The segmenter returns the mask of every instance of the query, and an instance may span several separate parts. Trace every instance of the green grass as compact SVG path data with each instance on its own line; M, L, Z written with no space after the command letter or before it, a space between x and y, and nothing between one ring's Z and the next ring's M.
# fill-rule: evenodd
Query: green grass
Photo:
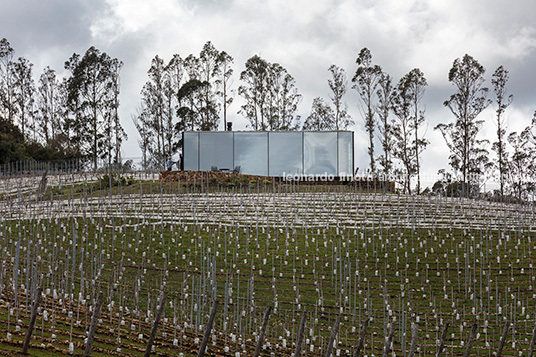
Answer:
M336 316L341 316L342 325L339 335L339 348L351 350L356 346L360 325L368 315L373 317L367 336L366 353L380 354L387 321L396 316L395 350L398 356L409 350L411 322L419 322L420 355L432 355L444 323L450 322L448 351L455 354L464 352L460 342L466 340L472 323L478 323L480 335L472 347L475 353L486 355L496 349L505 319L516 324L515 336L516 346L508 345L504 348L512 353L528 349L534 322L534 273L536 242L533 233L519 229L430 228L370 227L360 222L345 226L327 222L315 227L288 223L286 228L248 224L230 226L203 222L196 225L178 219L173 223L145 217L136 207L127 212L139 216L125 218L115 215L0 221L2 260L6 262L5 280L12 279L16 242L21 239L19 285L32 275L25 271L28 257L35 266L31 271L42 275L40 285L73 295L62 301L63 307L55 310L60 323L52 324L39 318L32 346L56 332L58 341L69 341L71 322L62 308L75 313L82 310L81 327L73 326L73 340L82 346L88 307L99 290L104 291L106 304L115 301L111 313L105 306L96 344L104 355L116 351L118 330L122 318L126 321L119 331L124 354L142 355L152 319L147 316L147 310L155 311L156 297L163 288L168 297L165 314L168 319L160 330L157 351L174 356L178 350L173 345L176 327L182 350L194 354L199 346L193 343L194 337L201 338L202 331L193 331L191 327L205 324L214 293L221 304L216 323L216 347L209 343L209 351L222 351L226 345L233 351L242 351L241 344L231 342L231 333L241 333L247 338L246 349L250 355L254 348L254 331L258 331L266 305L277 306L271 319L267 339L273 346L285 337L289 352L295 339L302 311L308 313L308 333L313 330L315 350L318 354L325 345ZM170 192L184 194L187 188L138 182L124 188L123 194ZM4 303L0 313L0 332L4 339L7 332L7 310ZM47 294L46 306L58 305L60 301ZM2 340L0 350L9 351L17 347ZM31 355L45 356L50 350L34 348ZM23 335L29 317L21 311ZM67 352L68 345L59 342L58 348ZM113 187L112 196L119 200L118 191ZM333 188L331 192L342 192L349 188ZM138 341L138 333L144 333L145 340ZM86 301L83 305L78 299L79 292ZM89 192L81 186L80 197ZM130 314L120 310L119 306L129 308ZM13 302L13 296L8 296L3 300ZM47 333L39 334L42 324ZM251 210L242 213L253 215Z

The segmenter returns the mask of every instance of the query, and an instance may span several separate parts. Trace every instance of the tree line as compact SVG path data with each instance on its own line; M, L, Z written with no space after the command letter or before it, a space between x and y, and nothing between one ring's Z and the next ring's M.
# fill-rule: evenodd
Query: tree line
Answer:
M126 138L118 113L122 62L91 46L84 55L74 54L65 62L64 67L70 74L65 78L59 78L55 70L47 66L40 75L37 84L33 78L33 64L22 56L15 60L14 51L5 38L0 41L0 115L3 127L10 128L3 133L1 156L3 162L33 158L40 160L86 158L95 169L99 161L103 160L109 165L121 162L121 144Z
M359 51L349 80L345 70L334 64L327 69L329 98L313 98L309 114L304 120L297 114L302 98L293 76L280 63L271 63L256 54L247 60L242 71L235 76L233 56L219 50L210 42L205 43L198 55L190 54L185 57L175 53L168 62L157 55L152 60L141 93L140 104L131 118L137 128L143 167L160 167L166 159L180 151L182 131L227 129L228 114L237 94L242 99L240 107L233 109L247 119L251 130L346 130L356 123L349 114L346 100L348 88L357 94L355 102L367 134L369 164L366 171L371 174L397 178L405 192L422 192L420 178L422 153L429 144L423 129L426 123L424 96L428 84L424 74L418 67L413 69L396 81L375 62L369 49L364 48ZM121 146L126 137L119 115L120 74L123 62L93 47L89 48L84 55L74 54L63 65L70 75L60 79L53 68L46 67L35 84L32 63L24 58L15 59L14 52L6 38L0 42L0 129L1 133L0 158L3 162L26 158L43 159L79 157L87 159L95 169L102 160L110 166L121 162ZM442 135L449 150L450 171L440 170L444 178L433 186L434 191L444 190L447 185L456 183L462 191L475 190L474 177L494 176L500 184L499 197L511 195L521 200L534 194L536 177L536 113L530 125L520 132L507 133L508 123L506 112L514 98L507 90L509 71L500 65L491 76L491 89L486 86L485 68L468 54L455 60L447 76L454 92L442 104L451 111L452 121L434 126ZM480 138L478 134L486 123L479 115L491 104L495 109L495 118L496 136L492 141ZM495 152L496 160L490 158L491 151Z

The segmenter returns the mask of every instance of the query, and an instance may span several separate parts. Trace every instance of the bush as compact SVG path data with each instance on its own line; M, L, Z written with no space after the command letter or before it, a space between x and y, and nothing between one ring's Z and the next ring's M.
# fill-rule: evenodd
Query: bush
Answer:
M115 172L105 174L101 177L97 183L98 187L105 188L109 188L119 186L127 186L131 185L135 182L132 176L126 177Z
M460 181L449 182L441 181L437 181L432 188L432 192L435 194L440 194L447 197L460 197L473 198L477 197L480 193L480 189L479 185L475 184L468 183Z

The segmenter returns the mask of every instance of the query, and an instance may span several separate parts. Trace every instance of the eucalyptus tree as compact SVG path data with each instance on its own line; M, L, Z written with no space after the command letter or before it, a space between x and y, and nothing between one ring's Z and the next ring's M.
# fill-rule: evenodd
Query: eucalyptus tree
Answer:
M529 198L530 193L534 196L536 192L536 112L535 110L531 123L518 134L517 132L510 133L507 138L512 150L508 157L508 168L507 175L509 182L514 194L519 200Z
M181 140L181 133L185 130L179 111L182 106L183 99L179 95L180 89L188 78L185 67L184 59L178 54L174 54L168 64L167 64L165 72L166 82L164 94L166 101L166 113L167 123L169 127L169 131L166 137L172 153L177 152Z
M110 72L108 97L109 109L105 114L107 123L106 127L104 131L107 141L105 145L109 151L108 158L108 165L111 166L112 161L116 164L121 164L121 147L123 140L127 139L126 133L121 124L118 110L120 105L119 99L120 89L120 73L123 63L117 59L111 59ZM113 158L111 154L113 151Z
M254 55L246 61L245 68L240 75L240 80L244 83L238 87L238 92L243 98L245 102L241 107L239 113L245 116L250 123L251 127L256 131L264 131L268 129L268 123L265 122L265 104L268 94L268 89L266 83L268 72L269 63L257 55Z
M403 166L402 173L404 177L404 184L406 192L411 193L411 178L416 175L417 179L416 192L420 193L420 174L419 157L429 142L419 135L419 129L424 123L424 110L421 109L420 104L426 84L426 80L422 72L417 67L401 78L391 96L392 108L396 118L394 125L392 126L393 144L393 156L400 160Z
M207 82L203 82L196 78L192 78L183 84L179 90L178 96L182 105L177 112L181 122L181 126L184 130L188 130L192 131L197 130L211 130L213 127L210 122L203 122L201 114L203 107L202 93L205 91L205 87L208 86Z
M296 130L299 125L299 116L296 116L295 113L302 97L299 93L295 85L295 79L289 74L287 70L278 63L268 65L268 73L266 77L266 86L268 93L266 104L267 129L272 131L283 130Z
M67 134L68 132L69 142L72 149L82 154L82 140L84 129L80 124L82 120L81 101L80 97L75 93L76 83L77 80L73 77L73 74L80 61L80 55L75 53L63 64L65 69L71 72L71 76L63 80L62 84L65 94L65 98L64 102L65 110L64 129Z
M491 103L487 98L488 88L484 86L484 77L485 69L479 62L467 53L463 58L455 60L447 78L455 87L456 91L444 104L454 116L454 122L438 124L435 128L440 131L451 153L449 157L451 167L457 172L461 172L463 184L467 184L470 176L483 174L488 164L488 153L484 146L488 140L478 140L477 136L484 122L478 119L478 115Z
M347 111L347 106L343 99L347 89L347 85L346 72L341 68L335 65L331 65L328 70L332 76L328 80L328 86L330 87L331 93L330 98L333 104L334 110L334 130L346 130L349 126L354 124L354 123Z
M208 66L205 62L209 59L201 59L191 54L183 60L184 71L187 75L187 79L180 87L177 93L178 101L180 105L177 111L179 122L176 126L176 131L183 130L199 130L208 131L216 129L218 121L217 112L217 106L211 88L211 81L206 79L212 77L204 72L211 72L205 67Z
M407 74L398 83L392 94L392 109L395 116L395 120L391 128L392 134L392 151L393 157L400 161L402 167L395 170L399 176L403 178L402 182L404 187L404 192L411 193L411 178L416 174L416 167L415 162L416 154L415 147L412 142L414 137L412 133L411 125L412 119L412 95L410 91L409 79Z
M166 146L166 142L165 138L166 134L165 116L165 100L164 96L165 78L165 70L164 61L157 55L152 59L150 68L147 72L149 79L143 87L141 92L142 96L142 110L145 116L145 120L141 122L150 127L144 130L150 132L154 139L154 145L149 146L151 157L157 162L165 162L165 158L170 155L170 149Z
M381 66L372 64L372 56L370 50L366 48L363 48L358 55L356 62L358 67L352 80L354 83L353 87L358 93L361 103L362 114L365 124L365 128L369 137L369 145L368 150L370 161L370 168L371 172L375 172L374 148L374 130L376 125L375 120L375 96L377 88L382 73Z
M418 194L420 192L420 155L425 148L430 143L419 134L419 129L425 123L424 111L421 106L421 101L424 95L425 89L427 82L422 71L416 67L408 73L403 79L404 83L408 88L411 99L411 105L413 113L410 127L413 133L413 140L412 145L414 146L415 154L415 165L417 181L416 189Z
M35 85L32 74L32 70L33 64L25 58L20 58L15 62L13 62L11 67L13 82L13 104L15 108L14 113L22 133L25 138L29 138L29 133L32 129L34 125L34 103Z
M110 91L113 87L113 77L119 75L120 67L114 65L114 59L94 47L90 47L79 61L75 56L66 64L66 68L72 68L72 73L68 83L68 91L70 107L78 111L77 120L73 124L79 128L76 132L83 152L91 159L94 170L98 165L98 158L105 159L113 154L106 149L106 132L114 129L110 127L107 117L113 114L115 104L110 99Z
M377 110L378 118L377 125L380 136L380 140L384 154L378 157L378 162L386 176L390 176L393 167L392 154L393 146L391 113L392 111L392 105L393 85L391 76L384 72L381 73L378 84L378 88L376 92L378 103Z
M14 50L6 38L2 38L0 41L0 95L1 115L11 123L14 123L15 108L14 101L14 84L12 67L13 63Z
M526 127L521 133L511 132L506 139L512 148L512 152L509 158L508 163L509 168L508 173L508 178L510 182L514 196L520 201L525 197L527 193L534 190L534 177L533 173L535 168L534 159L534 149L531 145L530 131L530 127Z
M315 97L313 101L310 114L305 121L302 128L304 130L317 131L330 130L334 130L334 113L332 108L320 97Z
M39 85L37 91L37 112L36 119L39 133L47 146L55 139L57 134L62 130L62 118L63 104L61 100L61 94L60 83L56 75L56 71L47 66L44 70L39 79Z
M216 98L216 82L221 71L220 58L220 53L209 40L203 47L200 53L198 61L198 74L197 79L203 84L198 88L201 91L199 112L201 130L211 131L217 129L219 117L219 105Z
M284 67L277 63L270 63L256 55L247 60L245 66L245 70L241 72L240 78L243 84L239 87L238 92L244 99L245 103L241 108L240 113L248 119L252 128L259 131L272 130L294 130L298 128L299 122L299 117L295 113L302 97L298 92L295 84L295 80Z
M509 72L501 65L496 70L492 76L492 82L496 103L496 114L497 140L492 145L492 149L497 153L497 164L499 172L500 193L501 197L504 197L505 185L507 177L508 165L508 153L506 147L505 137L506 131L506 119L504 113L513 100L513 94L508 95L506 86L509 79Z
M234 71L232 67L234 58L224 51L220 51L218 60L220 65L220 70L217 74L217 78L215 82L217 87L216 94L220 101L222 106L223 116L223 130L226 130L227 126L227 109L232 103L234 99L232 95L232 91L230 88L232 84L231 77Z
M155 138L152 134L153 134L150 116L146 108L138 108L136 115L132 115L132 120L139 134L138 144L141 150L142 156L142 168L147 169L151 167L152 161L151 153L154 152Z

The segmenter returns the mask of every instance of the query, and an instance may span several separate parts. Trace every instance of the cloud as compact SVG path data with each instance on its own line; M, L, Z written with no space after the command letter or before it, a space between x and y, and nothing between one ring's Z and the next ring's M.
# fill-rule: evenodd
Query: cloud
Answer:
M298 112L304 118L308 115L313 98L319 96L328 101L327 69L332 63L344 68L350 79L356 69L355 60L360 49L367 46L372 52L373 60L393 76L395 82L416 66L423 71L429 83L424 100L431 144L423 156L424 166L435 174L439 165L446 166L448 151L440 135L431 129L438 123L452 120L451 114L442 104L454 90L446 76L454 60L468 52L487 68L488 83L495 68L502 64L510 71L509 90L516 96L510 109L512 120L525 125L532 117L536 76L536 29L533 19L536 3L530 0L518 0L514 3L497 0L325 0L156 0L152 1L140 0L22 0L4 4L0 17L5 31L2 35L12 43L17 55L25 57L36 64L36 72L47 65L60 70L72 52L83 53L92 45L123 61L121 103L121 118L130 138L125 147L125 156L138 156L137 135L130 119L140 101L140 91L147 78L146 73L154 56L158 55L168 61L175 52L184 57L191 53L198 54L205 42L211 40L217 49L227 51L235 60L234 90L240 85L238 78L246 60L256 54L271 62L281 63L295 78L297 86L304 97ZM356 123L356 166L366 167L368 163L363 136L363 122L357 110L357 94L349 88L346 97L349 110ZM230 109L235 128L245 128L245 119L238 113L241 98L236 98ZM493 127L485 127L482 134L493 135Z

